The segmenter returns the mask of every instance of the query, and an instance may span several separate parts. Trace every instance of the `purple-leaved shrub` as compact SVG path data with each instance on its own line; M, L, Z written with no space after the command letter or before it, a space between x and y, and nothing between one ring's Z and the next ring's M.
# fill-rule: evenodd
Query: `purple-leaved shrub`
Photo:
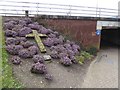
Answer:
M26 23L27 24L33 23L32 22L31 18L24 18L24 20Z
M54 46L55 44L55 46L59 44L63 44L63 40L58 38L47 38L47 39L43 41L44 45L48 46L49 47Z
M5 40L6 44L7 45L11 45L11 44L15 45L19 44L19 41L15 38L11 38L13 37L9 38L6 38L6 42Z
M57 51L53 50L50 55L53 59L59 59L59 55Z
M21 61L20 57L16 56L13 56L11 59L12 63L16 65L18 65L22 62Z
M28 27L24 27L18 31L19 36L24 36L28 34L32 33L32 29Z
M51 33L47 36L50 38L56 38L56 35L52 33Z
M12 30L13 31L17 32L17 33L24 27L22 25L18 24L17 26L16 24Z
M25 58L30 58L31 57L30 53L27 49L24 49L20 50L18 54L20 56L18 57Z
M53 32L53 34L56 34L54 35L59 36L59 34L57 31Z
M40 33L45 34L50 34L51 32L51 30L50 29L46 29L46 28L42 26L40 29Z
M61 60L61 64L66 65L64 66L69 66L73 63L72 62L69 57L65 57L61 58L60 62Z
M34 45L34 43L29 41L24 41L26 42L22 41L20 44L25 48L27 48Z
M12 30L14 28L14 24L13 24L9 22L8 23L4 23L4 29L7 30L7 29Z
M78 45L74 44L72 46L73 50L77 50L80 51L80 47Z
M64 57L68 57L68 54L64 52L59 54L59 58L63 59Z
M40 29L40 25L35 23L31 24L28 25L28 27L32 28L30 29L39 30Z
M75 58L75 56L69 56L69 58L70 58L72 63L77 64L78 62Z
M33 65L31 69L32 74L33 73L40 74L46 74L47 72L46 66L42 63L38 62L34 64Z
M39 50L37 46L30 46L28 49L30 56L32 57L37 54L38 54Z
M44 63L44 61L45 61L43 56L39 55L34 55L32 59L33 59L34 63L41 62L39 63Z
M17 22L15 20L12 20L8 22L12 24L14 25L17 25Z
M5 35L8 37L15 37L19 34L16 32L8 29L6 30L5 31Z
M22 47L24 46L18 45L8 45L7 44L6 49L10 54L14 55L18 55L19 51L24 48Z
M26 26L27 26L27 25L26 21L22 20L19 20L19 25L24 26L22 27Z
M45 77L46 80L52 81L53 79L52 75L48 74L46 74Z
M74 51L70 50L67 50L67 54L70 56L74 56L75 55Z
M19 43L22 42L26 42L27 41L26 37L16 37L16 39Z
M70 44L65 43L64 46L67 50L72 50L72 48Z
M6 18L5 17L4 22L7 23L12 20L8 18Z
M43 41L44 45L49 47L53 46L54 41L50 38L47 38L47 39Z
M20 50L18 54L20 57L25 58L31 58L38 53L39 50L37 46L30 46L29 48Z

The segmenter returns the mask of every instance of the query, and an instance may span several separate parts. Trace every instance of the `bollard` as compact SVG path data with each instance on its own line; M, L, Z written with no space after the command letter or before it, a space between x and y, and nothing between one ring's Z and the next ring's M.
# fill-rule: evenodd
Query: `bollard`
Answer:
M28 17L29 17L29 11L27 9L25 12L25 16Z

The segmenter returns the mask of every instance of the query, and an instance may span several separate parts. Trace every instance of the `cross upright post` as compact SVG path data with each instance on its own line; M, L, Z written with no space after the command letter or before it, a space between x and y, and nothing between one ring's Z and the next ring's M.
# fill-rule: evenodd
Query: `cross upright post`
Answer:
M36 30L32 30L33 33L31 34L27 34L26 37L34 37L36 42L37 42L37 44L41 52L41 53L46 52L45 46L44 46L40 37L47 37L47 35L43 34L39 34Z

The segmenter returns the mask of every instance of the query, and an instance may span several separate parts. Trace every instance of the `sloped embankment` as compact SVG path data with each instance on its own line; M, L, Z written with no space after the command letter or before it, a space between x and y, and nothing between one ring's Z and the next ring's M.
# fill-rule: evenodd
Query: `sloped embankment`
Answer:
M86 60L83 65L77 64L77 62L75 58L75 55L79 55L81 50L79 46L73 42L68 40L65 40L63 36L59 35L59 33L46 28L40 25L36 22L33 22L29 19L23 18L20 20L21 19L16 19L10 20L9 17L6 21L5 19L5 28L4 26L6 38L6 42L7 48L6 46L7 51L11 54L9 58L9 61L11 65L13 68L13 73L17 80L19 80L25 87L30 88L60 88L81 87L81 85L83 81L88 67L90 63L90 60ZM47 34L49 36L45 39L41 39L44 44L47 51L45 54L39 52L41 51L36 47L38 47L34 39L31 39L25 38L25 35L32 33L32 29L37 30L38 32L43 34ZM39 55L42 56L46 54L51 55L52 59L51 62L47 61L43 61L41 64L41 59L38 60L36 64L36 62L34 62L33 58L35 55ZM36 66L35 69L38 72L44 72L44 74L36 74L29 72L31 71L31 67L33 67L33 63ZM45 75L46 73L52 75L53 81L45 80ZM43 68L41 66L45 65L44 71ZM18 58L17 59L13 59L14 56ZM64 66L68 65L67 66L67 67ZM46 71L47 68L47 73Z

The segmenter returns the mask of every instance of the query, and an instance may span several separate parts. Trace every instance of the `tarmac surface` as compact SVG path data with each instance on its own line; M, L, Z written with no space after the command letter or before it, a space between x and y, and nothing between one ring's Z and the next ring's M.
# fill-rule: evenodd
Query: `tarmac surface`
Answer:
M86 75L85 80L84 78L84 83L82 84L82 88L118 88L118 48L116 47L110 47L100 50L100 52L99 52L97 57L91 64Z

